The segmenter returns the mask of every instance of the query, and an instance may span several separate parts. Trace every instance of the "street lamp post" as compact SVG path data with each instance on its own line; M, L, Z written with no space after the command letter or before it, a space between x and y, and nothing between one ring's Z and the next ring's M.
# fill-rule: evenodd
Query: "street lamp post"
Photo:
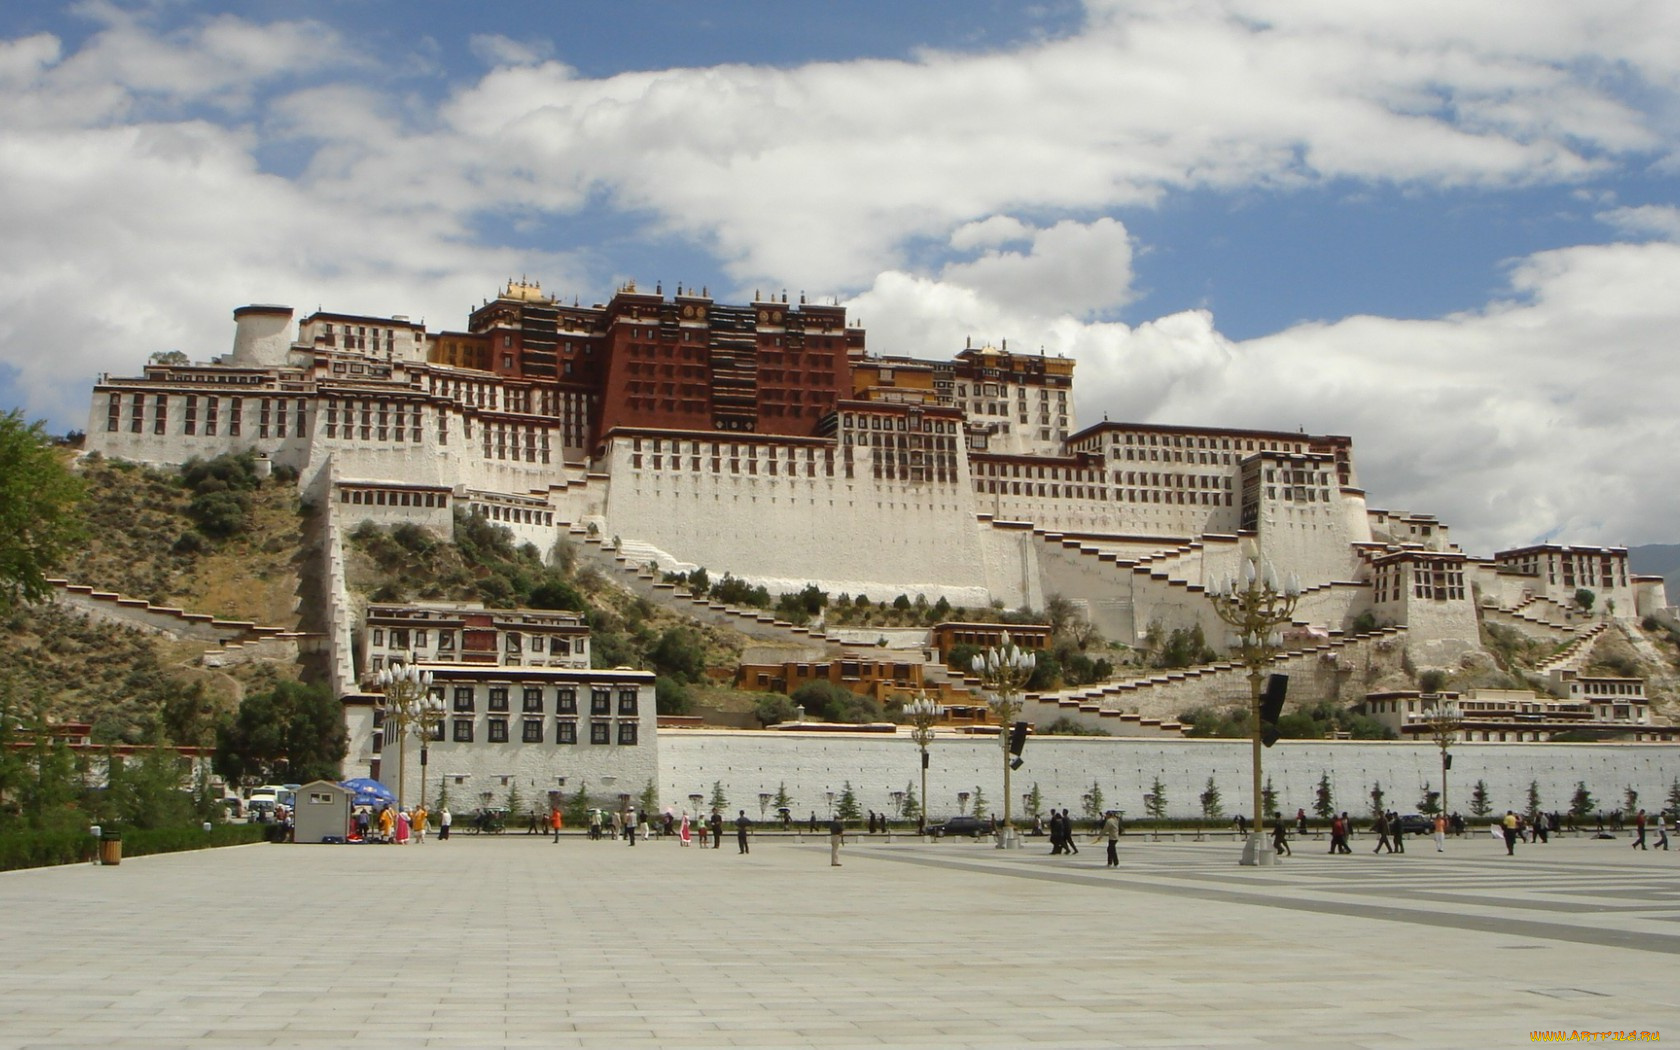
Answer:
M927 821L928 791L927 779L929 764L928 748L934 738L934 725L943 714L943 708L925 694L918 694L915 700L905 707L905 712L912 722L911 738L921 751L921 790L919 811L919 827L925 830Z
M997 846L1001 849L1015 844L1012 820L1010 731L1023 706L1019 698L1020 691L1032 675L1036 665L1036 654L1012 643L1006 631L1001 638L1001 644L975 656L972 665L974 673L981 678L983 690L990 695L989 705L996 716L999 728L998 736L1003 770L1003 822L999 832Z
M1433 740L1440 749L1442 774L1441 804L1440 813L1445 816L1449 812L1448 795L1448 772L1451 767L1450 745L1456 740L1456 734L1463 729L1463 719L1461 711L1457 706L1443 699L1427 712L1425 720Z
M396 792L398 811L404 808L406 737L410 727L425 724L428 719L431 725L437 725L428 712L435 707L429 693L434 674L418 667L411 656L407 661L395 661L380 670L375 677L384 697L384 722L394 728L398 746L399 767ZM439 710L435 718L441 719L442 715Z
M428 691L420 702L415 723L415 730L420 739L420 806L423 810L426 806L428 754L429 743L434 737L434 732L445 719L445 710L442 698Z
M1244 557L1241 582L1229 577L1211 584L1207 592L1216 614L1237 632L1240 662L1246 667L1250 688L1253 822L1245 843L1241 864L1248 866L1269 866L1275 863L1275 855L1268 845L1265 830L1262 785L1262 734L1261 699L1264 670L1281 644L1272 636L1278 627L1291 621L1300 593L1299 580L1292 574L1286 583L1280 583L1271 567Z

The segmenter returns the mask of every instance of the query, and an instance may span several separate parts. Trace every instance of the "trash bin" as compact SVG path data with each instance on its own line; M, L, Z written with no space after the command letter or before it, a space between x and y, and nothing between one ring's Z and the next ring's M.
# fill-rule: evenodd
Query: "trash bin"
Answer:
M117 865L121 863L122 851L121 834L106 832L100 841L100 859L102 865Z

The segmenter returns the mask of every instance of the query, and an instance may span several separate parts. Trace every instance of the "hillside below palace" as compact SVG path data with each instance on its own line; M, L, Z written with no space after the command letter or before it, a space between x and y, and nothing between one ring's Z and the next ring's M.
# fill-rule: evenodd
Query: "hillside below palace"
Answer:
M784 592L812 583L831 593L943 596L958 604L1041 607L1054 594L1070 600L1108 639L1134 644L1151 628L1202 627L1210 640L1226 636L1204 589L1255 555L1301 581L1298 625L1338 634L1363 623L1405 625L1404 645L1416 666L1448 666L1479 645L1479 618L1556 629L1580 620L1576 591L1592 590L1599 615L1638 617L1666 606L1661 578L1630 576L1626 549L1545 544L1472 557L1432 515L1372 509L1360 484L1349 436L1107 421L1081 428L1074 417L1074 361L980 345L937 360L870 352L841 307L774 298L730 306L680 286L673 298L625 286L604 305L566 305L529 283L511 282L469 315L465 330L432 332L407 318L316 312L299 320L283 305L238 307L232 351L203 364L157 354L138 377L101 376L94 389L86 447L107 456L165 465L249 449L296 471L310 498L332 500L339 526L410 521L448 534L457 510L486 516L542 550L580 528L664 572L705 568Z

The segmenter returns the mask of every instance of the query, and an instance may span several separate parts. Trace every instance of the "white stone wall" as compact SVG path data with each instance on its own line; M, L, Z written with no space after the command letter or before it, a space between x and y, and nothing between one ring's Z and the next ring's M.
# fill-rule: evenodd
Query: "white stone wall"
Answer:
M834 475L825 474L819 450L816 477L806 476L801 455L799 474L767 474L763 465L777 446L767 441L759 445L760 474L739 473L712 473L706 454L699 472L688 469L690 454L683 453L679 469L652 469L650 450L642 453L648 466L634 468L629 438L610 441L606 466L612 478L601 533L660 549L678 563L704 566L715 579L727 570L754 579L811 582L832 593L866 593L875 598L909 592L957 600L986 584L966 483L917 483L874 479L868 449L854 449L853 478L845 477L840 454L835 455ZM861 537L876 537L865 552L855 541Z
M660 733L660 798L679 807L691 792L710 796L714 780L722 783L732 811L743 808L758 820L757 795L786 786L797 819L826 811L825 791L841 792L849 780L863 809L890 810L890 793L912 783L920 794L919 752L906 733L895 736L669 730ZM1025 746L1026 765L1011 775L1014 813L1037 782L1045 804L1080 811L1080 796L1096 782L1109 805L1134 818L1144 816L1143 796L1160 777L1172 817L1200 816L1199 796L1213 776L1227 815L1250 811L1250 744L1246 741L1156 740L1034 737ZM1539 780L1543 808L1566 813L1577 781L1583 781L1605 811L1621 807L1624 788L1632 786L1646 802L1661 799L1680 770L1680 746L1653 744L1455 744L1448 805L1467 816L1474 783L1485 779L1495 809L1525 809L1529 781ZM1440 755L1433 743L1284 742L1264 751L1264 765L1285 813L1312 808L1319 777L1328 772L1337 809L1362 816L1370 811L1370 787L1380 782L1389 806L1404 813L1417 811L1424 785L1440 790ZM982 789L992 810L1001 813L1002 765L997 739L941 737L930 747L929 813L936 817L958 812L956 792Z

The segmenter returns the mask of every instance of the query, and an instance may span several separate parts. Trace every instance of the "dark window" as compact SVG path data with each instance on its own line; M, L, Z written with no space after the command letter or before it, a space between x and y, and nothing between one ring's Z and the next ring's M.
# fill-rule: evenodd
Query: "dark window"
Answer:
M559 687L557 691L557 714L577 714L576 691L575 687Z
M618 743L622 745L633 746L637 744L637 722L620 722L618 728Z
M522 731L522 740L526 743L541 743L543 738L543 724L541 720L535 719L528 719L523 722Z
M491 718L488 722L488 728L487 741L492 742L507 742L509 729L507 718Z
M634 716L637 712L638 691L634 689L620 689L618 695L618 714Z
M455 742L473 742L473 721L466 719L454 719L453 738Z
M592 715L603 716L610 714L611 694L609 689L603 688L592 689L591 711Z
M591 730L591 743L598 745L610 744L610 724L605 722L592 723Z
M474 691L472 687L457 687L454 692L454 710L458 712L470 712L475 710Z
M560 744L575 744L577 740L577 727L575 721L559 720L557 724L555 743Z
M489 687L488 704L488 710L493 711L505 712L509 710L508 688L504 686L498 687Z
M541 713L543 709L543 700L541 688L527 688L523 689L523 711Z

